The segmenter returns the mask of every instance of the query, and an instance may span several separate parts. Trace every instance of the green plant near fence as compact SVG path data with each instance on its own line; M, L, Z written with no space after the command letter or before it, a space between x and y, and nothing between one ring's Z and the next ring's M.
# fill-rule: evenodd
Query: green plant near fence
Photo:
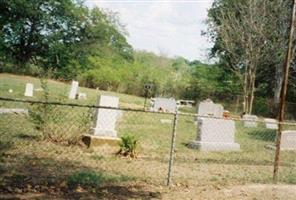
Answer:
M129 156L133 158L136 157L136 152L138 145L138 140L135 136L128 133L125 134L121 136L121 140L119 144L120 148L118 154L126 156Z

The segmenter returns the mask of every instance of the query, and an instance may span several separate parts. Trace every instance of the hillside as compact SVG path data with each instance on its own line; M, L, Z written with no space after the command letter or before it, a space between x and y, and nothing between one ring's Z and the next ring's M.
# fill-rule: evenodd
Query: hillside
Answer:
M95 104L98 95L107 95L116 96L120 98L120 107L139 108L143 108L144 98L125 94L113 92L86 88L84 87L79 87L79 92L86 93L87 97L87 100L69 100L68 97L69 92L71 83L66 83L53 80L48 80L49 93L52 100L61 100L64 102L72 102L87 104ZM40 79L28 76L24 76L2 73L0 76L0 97L5 97L39 100L42 95L42 91L34 91L34 97L25 97L24 95L25 87L26 83L34 83L34 89L38 89L41 88ZM9 93L9 89L13 89L13 93Z

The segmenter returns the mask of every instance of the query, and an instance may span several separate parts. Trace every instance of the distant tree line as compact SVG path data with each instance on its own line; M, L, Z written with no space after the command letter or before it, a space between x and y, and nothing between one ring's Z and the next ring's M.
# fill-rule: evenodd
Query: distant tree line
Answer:
M0 0L0 72L7 72L39 76L45 72L50 73L51 78L67 81L74 79L78 79L81 85L93 88L99 87L101 89L122 92L141 96L145 95L144 84L152 84L150 95L193 99L202 99L211 96L217 97L230 96L233 92L237 92L234 76L219 66L213 65L206 65L198 61L189 61L181 57L170 58L143 51L135 51L126 39L127 35L125 28L121 23L117 14L103 10L97 7L91 8L86 7L82 1L76 0Z

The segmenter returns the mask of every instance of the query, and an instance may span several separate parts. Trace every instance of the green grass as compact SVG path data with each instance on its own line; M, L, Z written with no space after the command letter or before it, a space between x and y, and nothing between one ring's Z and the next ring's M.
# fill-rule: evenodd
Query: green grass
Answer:
M80 172L76 172L68 176L67 181L68 186L71 188L76 188L77 186L88 187L98 187L102 185L102 184L118 182L121 182L133 180L135 179L132 177L127 176L123 175L117 176L107 174L102 172L88 171L78 171Z
M49 92L51 99L56 100L61 100L65 102L69 102L83 104L92 104L92 105L96 104L97 96L100 95L111 95L119 97L120 101L120 107L143 108L144 98L140 97L108 91L104 91L100 90L98 91L95 89L91 89L83 87L79 87L79 92L87 93L87 100L69 100L68 98L69 90L70 92L71 83L65 83L52 80L48 80ZM34 83L34 89L41 88L40 80L37 78L26 76L22 76L3 73L0 76L0 96L5 97L39 100L42 95L42 91L34 91L34 97L24 97L25 87L26 83ZM9 89L13 89L13 93L9 93Z

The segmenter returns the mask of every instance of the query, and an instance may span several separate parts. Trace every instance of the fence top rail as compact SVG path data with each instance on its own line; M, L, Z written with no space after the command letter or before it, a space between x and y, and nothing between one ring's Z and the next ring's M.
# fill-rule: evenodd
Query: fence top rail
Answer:
M291 125L296 126L296 122L291 121L277 122L279 121L273 122L267 122L263 119L252 120L239 118L235 117L230 117L226 118L222 117L218 117L205 115L201 115L190 113L178 112L178 115L188 116L197 117L205 118L216 119L221 119L237 121L250 122L266 123L271 124L276 124L287 125Z
M86 105L74 103L66 103L54 101L39 101L35 100L19 99L10 98L4 97L0 97L0 100L4 101L17 102L35 104L48 104L62 106L76 107L93 108L111 109L113 110L132 111L137 112L154 113L168 115L177 114L174 112L167 112L153 111L141 109L127 108L120 108L104 106L90 105L84 104Z
M252 120L244 119L233 117L226 118L222 117L207 116L199 115L194 113L176 112L167 112L153 111L141 109L127 108L120 108L104 106L90 105L84 104L86 105L74 103L66 103L54 101L42 101L23 99L10 98L4 97L0 97L0 100L4 101L17 102L35 104L48 104L62 106L78 107L91 108L95 108L110 109L115 110L130 111L137 112L154 113L166 115L171 115L176 114L184 116L198 117L216 119L222 119L238 121L254 122L263 123L275 124L288 125L296 126L296 122L287 121L281 122L275 121L277 122L267 122L263 120L265 119Z

